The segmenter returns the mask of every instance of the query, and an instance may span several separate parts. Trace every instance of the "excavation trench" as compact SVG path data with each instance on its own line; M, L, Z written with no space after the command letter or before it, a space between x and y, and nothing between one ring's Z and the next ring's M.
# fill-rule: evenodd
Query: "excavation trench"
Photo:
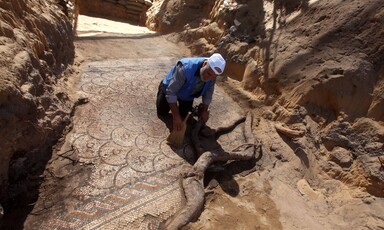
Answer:
M25 217L24 228L29 229L66 228L81 229L114 227L129 229L139 228L143 226L158 226L172 216L183 207L183 197L179 179L192 164L196 152L191 141L188 137L181 149L172 149L165 141L170 129L156 116L155 101L157 88L160 81L179 58L189 55L188 51L180 44L171 42L172 36L164 37L139 27L121 25L121 33L105 33L111 28L108 21L85 17L79 17L78 38L75 43L79 66L79 74L71 79L73 86L71 91L73 98L85 98L87 102L77 106L72 118L73 127L47 164L43 181L39 189L39 198L33 205L31 212ZM206 126L212 129L229 125L243 117L245 113L221 88L217 86L211 108L211 117ZM233 126L233 131L220 136L216 141L224 149L230 150L245 142L241 125ZM96 30L90 27L99 26Z

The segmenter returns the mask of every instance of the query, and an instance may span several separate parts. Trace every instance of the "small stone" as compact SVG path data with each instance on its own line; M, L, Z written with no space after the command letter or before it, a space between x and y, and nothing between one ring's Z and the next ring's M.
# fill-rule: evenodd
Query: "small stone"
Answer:
M347 150L343 148L339 147L335 147L330 154L330 160L336 163L340 166L344 168L346 168L350 167L353 162L353 157L351 153Z
M372 204L374 202L375 198L373 197L366 197L361 200L366 204Z
M365 147L365 148L368 152L372 152L377 151L383 149L384 145L383 143L377 142L370 142L372 143L368 143Z
M267 110L263 112L262 115L263 118L268 120L272 120L272 119L274 115L274 113L272 111L268 110Z
M278 146L276 144L272 144L270 147L270 151L275 152L278 150Z

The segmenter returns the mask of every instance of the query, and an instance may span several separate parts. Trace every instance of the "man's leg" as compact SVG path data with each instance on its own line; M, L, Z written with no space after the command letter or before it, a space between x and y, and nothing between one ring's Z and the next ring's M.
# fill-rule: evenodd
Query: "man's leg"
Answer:
M157 111L157 115L159 118L162 117L164 117L163 118L167 116L170 110L170 108L165 96L165 94L162 89L163 85L163 84L161 81L158 90L156 103Z
M192 112L193 102L194 101L184 101L178 100L179 104L179 108L180 116L181 116L183 120L191 110Z

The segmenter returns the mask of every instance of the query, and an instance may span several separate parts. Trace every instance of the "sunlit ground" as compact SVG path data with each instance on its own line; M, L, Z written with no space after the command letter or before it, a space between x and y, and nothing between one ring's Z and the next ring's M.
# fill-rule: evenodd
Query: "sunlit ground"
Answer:
M273 10L274 8L273 3L274 2L264 1L264 6L265 14L266 12L264 23L265 21L265 28L267 29L271 29L273 26L273 18L272 20L273 14ZM294 19L299 16L302 12L301 10L291 13L286 19L286 22L292 21ZM309 0L308 5L310 6L319 1L320 0ZM278 29L279 24L275 25Z
M79 15L78 19L77 32L77 36L81 37L88 36L93 36L98 34L107 33L130 34L135 34L135 35L139 34L156 33L148 29L148 28L115 21L99 18L86 16L84 15Z

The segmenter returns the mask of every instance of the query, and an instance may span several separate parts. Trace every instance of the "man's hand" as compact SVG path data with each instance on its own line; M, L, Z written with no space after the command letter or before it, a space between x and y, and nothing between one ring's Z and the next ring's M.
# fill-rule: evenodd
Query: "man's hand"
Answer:
M209 118L209 114L208 105L201 104L199 107L199 120L201 120L205 123L207 122Z
M202 111L200 116L199 119L203 121L205 123L208 121L209 117L209 111Z
M179 113L179 111L178 107L176 103L169 103L170 108L172 113L173 119L173 130L178 131L182 130L183 126L183 121Z
M181 115L176 114L178 115L174 115L173 118L173 130L178 131L182 130L184 123L183 125L183 121L180 116Z

